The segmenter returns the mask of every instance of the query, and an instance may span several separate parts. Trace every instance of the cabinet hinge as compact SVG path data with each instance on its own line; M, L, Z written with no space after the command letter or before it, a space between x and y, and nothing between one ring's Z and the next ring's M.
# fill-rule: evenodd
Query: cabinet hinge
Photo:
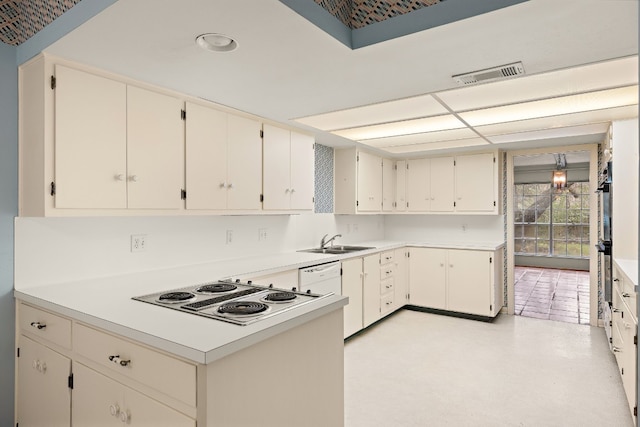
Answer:
M343 274L343 270L341 267L340 272L341 277Z
M493 163L496 163L496 159L497 158L493 157Z
M356 160L359 161L359 155L358 153L357 158Z
M315 197L312 197L312 203L315 203Z
M264 138L264 131L262 130L260 130L260 138Z
M20 356L20 348L17 348L17 358L21 357Z
M490 311L493 309L491 304L490 307Z
M410 258L410 252L407 252L407 257Z
M55 76L52 75L50 79L50 86L52 90L56 88L57 84L57 80Z
M624 368L621 368L621 375L624 375Z
M181 110L181 116L180 114L181 120L186 120L186 110L182 109Z
M181 190L181 200L186 200L187 195L186 190L182 189Z
M490 257L489 260L490 263L492 263L492 257Z
M56 194L56 186L55 182L51 182L50 187L50 195L53 196Z
M609 343L612 344L612 338L609 338Z
M264 200L264 195L262 194L260 194L260 202L263 202Z
M68 380L68 388L73 389L74 387L74 377L73 373L69 375Z
M634 337L634 345L637 345L638 338L636 334Z
M397 165L398 164L394 165L394 170L396 170L397 172L398 167L397 169Z
M356 206L359 206L359 201L356 201Z
M637 406L634 406L633 413L634 416L637 416Z
M407 171L409 169L409 165L407 162L406 167Z
M453 164L455 166L456 166L456 162L454 159Z
M493 204L494 208L496 205L496 201L494 201Z
M315 150L316 148L316 144L315 142L312 146L312 150Z
M456 203L454 200L453 206L456 207Z

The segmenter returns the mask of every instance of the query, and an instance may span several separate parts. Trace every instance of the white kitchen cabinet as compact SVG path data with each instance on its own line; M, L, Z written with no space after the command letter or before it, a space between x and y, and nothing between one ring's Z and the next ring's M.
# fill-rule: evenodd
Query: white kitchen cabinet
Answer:
M409 284L408 280L409 276L409 266L408 257L409 249L405 247L406 248L400 248L395 250L394 260L395 264L394 285L395 286L394 293L395 293L394 300L394 309L399 309L409 303Z
M423 159L412 159L407 161L408 168L407 171L407 210L411 212L426 212L430 210L430 181L431 177L430 172L430 159L425 158Z
M254 284L267 287L272 286L276 288L290 290L293 288L298 288L299 284L299 269L295 269L269 274L250 274L232 277L231 279L239 279L242 281L250 281Z
M71 418L71 390L69 386L69 377L71 373L71 363L70 359L21 334L19 338L19 356L17 360L17 411L16 420L18 425L27 427L34 426L69 427Z
M263 142L263 163L264 169L263 188L264 198L263 209L268 210L312 210L314 203L314 167L315 163L314 150L314 137L266 124L262 127L264 133Z
M381 311L380 284L381 280L380 275L380 257L379 253L363 257L363 327L367 327L376 321L380 319Z
M498 182L496 162L496 158L494 153L480 153L482 154L464 155L456 156L455 175L455 202L456 212L493 212L497 213Z
M362 258L355 258L342 261L342 295L349 298L349 302L344 308L344 339L359 331L363 328L363 290L362 286L363 276L363 263Z
M95 73L45 59L42 55L20 67L20 215L29 216L142 213L149 209L171 212L182 208L182 191L184 184L184 135L181 117L182 101L173 96L135 86Z
M395 197L394 210L397 212L403 212L407 210L406 188L407 162L404 160L400 160L396 162L395 170L396 174L395 180L396 184L395 191Z
M621 376L630 411L633 415L636 405L637 383L637 332L638 326L636 306L637 296L633 282L614 259L613 272L612 301L612 344L611 348L614 353L619 372Z
M334 151L335 181L335 214L372 213L381 212L383 187L382 172L382 157L352 148L350 149L339 149Z
M410 248L410 301L412 305L420 306L488 317L493 317L498 314L502 306L503 292L502 248L495 251L431 248Z
M429 181L430 189L430 212L453 212L454 208L454 157L439 157L430 159L430 177Z
M187 192L186 205L187 209L256 211L261 209L260 199L262 188L262 141L260 137L261 126L258 120L237 116L187 101L186 108L187 113L186 128L186 180Z
M195 427L196 423L194 419L188 417L162 404L79 363L74 363L74 383L72 424L79 426L118 426L125 425L138 426Z
M433 248L410 248L409 268L410 288L410 302L414 305L438 309L447 309L446 292L447 294L447 249Z
M396 185L395 178L395 162L389 159L383 158L382 161L382 212L392 212L394 208L395 196L395 189Z

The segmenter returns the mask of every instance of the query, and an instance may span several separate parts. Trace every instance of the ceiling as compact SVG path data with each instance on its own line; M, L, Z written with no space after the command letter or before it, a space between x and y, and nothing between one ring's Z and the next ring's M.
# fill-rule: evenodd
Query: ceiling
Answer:
M362 145L362 138L343 132L342 136L296 119L402 99L415 100L414 120L451 115L456 120L462 118L466 125L450 127L451 135L438 135L440 131L414 132L411 143L399 149L368 141L370 147L393 156L414 156L429 153L494 147L512 149L596 142L603 140L607 120L637 116L637 90L638 2L634 0L533 0L354 50L350 49L277 0L120 0L46 49L46 52L219 103L314 133L319 143L332 146ZM543 98L580 94L582 100L594 98L593 90L612 86L626 95L624 108L599 107L582 118L559 109L544 119L515 120L479 125L472 124L483 114L469 112L492 106L502 107ZM590 64L607 68L602 62L624 57L620 79L613 82L610 73L595 73L598 81L585 88L582 80L564 79L557 92L542 93L549 72ZM523 63L526 77L460 88L451 76L519 61ZM235 37L240 47L233 52L215 53L197 48L194 37L205 32L220 32ZM375 125L399 120L388 113L375 118ZM480 132L476 127L493 126L491 132ZM433 100L436 112L424 112ZM489 116L506 111L489 110ZM461 139L474 143L460 146ZM568 70L570 76L583 71ZM419 102L426 97L433 98L427 103ZM496 93L508 98L492 97Z

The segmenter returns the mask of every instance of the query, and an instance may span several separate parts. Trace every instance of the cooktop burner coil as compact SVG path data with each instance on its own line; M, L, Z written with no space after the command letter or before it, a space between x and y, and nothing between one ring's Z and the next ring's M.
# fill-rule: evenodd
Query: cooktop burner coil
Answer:
M251 301L231 301L233 302L224 303L217 309L218 313L225 314L240 316L248 316L257 314L265 311L269 308L267 304Z
M190 292L170 292L162 294L158 297L157 301L164 303L175 304L184 302L189 301L196 298L196 295Z
M295 294L291 292L272 292L274 293L270 293L263 298L264 301L279 303L280 302L288 302L296 299L297 298L296 294Z
M195 292L204 293L216 293L229 292L238 289L236 285L228 283L221 283L220 282L216 283L208 284L198 287Z

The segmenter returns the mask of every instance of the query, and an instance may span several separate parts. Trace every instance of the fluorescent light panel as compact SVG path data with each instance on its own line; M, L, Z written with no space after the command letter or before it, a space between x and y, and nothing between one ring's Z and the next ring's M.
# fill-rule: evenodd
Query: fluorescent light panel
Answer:
M405 135L383 138L379 138L359 141L361 143L375 147L385 147L401 145L405 145L429 143L444 141L463 139L472 138L478 136L475 132L467 128L459 129Z
M638 85L621 88L591 92L587 93L523 103L472 111L459 114L461 118L472 126L477 126L529 119L581 112L638 104Z
M328 113L296 119L297 122L323 130L329 131L357 127L374 124L407 120L416 118L447 114L447 110L430 95L424 95L415 97L380 103Z
M438 93L435 94L452 109L457 112L490 107L552 97L556 97L611 88L634 85L638 83L638 56L634 56L625 58L547 73L516 78L482 85L466 87Z
M466 139L450 141L446 141L422 144L417 144L398 146L387 147L385 150L391 153L398 154L403 154L421 151L421 152L428 151L445 149L460 148L475 146L489 145L488 142L481 138L469 138L471 139Z
M419 133L463 128L466 126L453 115L443 115L440 116L382 124L342 130L331 132L337 135L356 141L360 141L368 139L380 138Z
M489 141L495 144L501 144L505 143L527 141L548 139L587 135L604 134L608 131L609 123L601 123L578 126L574 126L525 132L488 137Z

